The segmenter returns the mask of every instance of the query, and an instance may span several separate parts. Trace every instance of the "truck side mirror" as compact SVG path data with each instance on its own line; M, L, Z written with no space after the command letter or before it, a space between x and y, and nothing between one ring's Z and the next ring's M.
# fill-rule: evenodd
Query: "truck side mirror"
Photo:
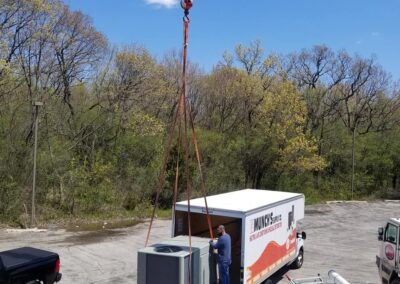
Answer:
M305 240L306 238L306 234L304 231L300 233L297 233L297 238L301 238Z
M378 230L378 240L382 241L383 239L383 235L384 231L383 227L379 227Z

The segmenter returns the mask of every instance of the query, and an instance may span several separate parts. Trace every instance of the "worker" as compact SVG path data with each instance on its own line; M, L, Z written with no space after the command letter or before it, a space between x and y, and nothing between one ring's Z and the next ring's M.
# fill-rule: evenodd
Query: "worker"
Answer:
M219 284L230 284L229 271L229 267L231 263L231 239L230 234L226 233L224 225L218 225L217 231L218 239L216 243L212 240L210 240L210 244L212 248L218 250L218 256L219 278Z

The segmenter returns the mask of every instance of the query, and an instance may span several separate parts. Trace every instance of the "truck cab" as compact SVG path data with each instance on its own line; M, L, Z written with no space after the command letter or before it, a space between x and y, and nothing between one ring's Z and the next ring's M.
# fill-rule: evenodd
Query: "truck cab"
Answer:
M378 228L378 240L380 243L379 250L379 254L376 258L376 263L378 267L380 277L383 284L400 284L400 249L399 244L400 222L400 218L392 218L387 221L386 226Z

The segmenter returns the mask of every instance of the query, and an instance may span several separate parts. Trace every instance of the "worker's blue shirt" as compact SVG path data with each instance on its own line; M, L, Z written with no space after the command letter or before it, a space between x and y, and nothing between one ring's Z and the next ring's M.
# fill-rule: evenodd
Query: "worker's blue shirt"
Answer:
M225 233L218 239L217 243L211 242L211 245L213 248L218 250L218 260L221 262L226 262L230 264L231 262L231 238L229 234Z

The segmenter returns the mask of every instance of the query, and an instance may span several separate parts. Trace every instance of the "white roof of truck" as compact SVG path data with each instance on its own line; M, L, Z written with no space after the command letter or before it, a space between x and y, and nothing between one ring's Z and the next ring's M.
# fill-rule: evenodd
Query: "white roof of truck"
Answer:
M214 209L241 212L247 212L274 204L283 202L284 201L290 199L303 197L303 194L286 192L254 189L245 189L243 190L235 191L211 196L207 196L207 203L210 210ZM191 199L190 204L191 208L194 207L205 208L204 196L200 198ZM186 201L177 202L177 209L181 209L186 210L187 206L187 199Z
M396 223L400 225L400 218L392 218L389 220L391 220Z

